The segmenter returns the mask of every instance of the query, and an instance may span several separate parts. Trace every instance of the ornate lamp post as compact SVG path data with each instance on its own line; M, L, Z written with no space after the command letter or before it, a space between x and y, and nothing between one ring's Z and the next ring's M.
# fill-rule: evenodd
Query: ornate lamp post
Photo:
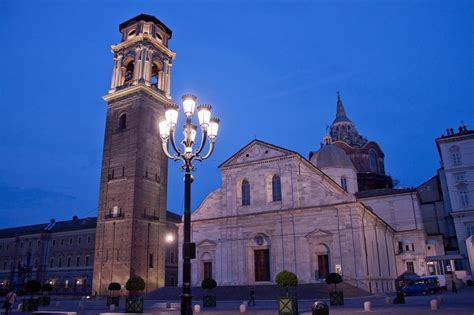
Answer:
M196 106L196 97L192 95L185 95L182 97L184 114L186 115L186 122L183 129L184 139L182 140L183 150L179 149L175 140L175 130L177 122L179 105L175 104L171 104L167 106L165 114L166 119L159 123L159 127L163 150L167 157L175 161L180 159L183 163L182 169L185 171L185 178L184 229L183 252L183 286L181 298L181 315L192 315L191 277L191 260L195 255L195 244L191 242L190 228L191 210L191 186L192 180L191 171L195 170L192 161L195 160L202 161L210 157L213 151L219 125L219 119L215 118L211 118L211 105L202 105ZM201 143L197 150L193 152L193 148L197 132L197 126L192 124L192 118L196 107L201 129ZM208 138L210 143L208 152L204 155L200 155ZM171 155L169 149L170 141L175 154Z

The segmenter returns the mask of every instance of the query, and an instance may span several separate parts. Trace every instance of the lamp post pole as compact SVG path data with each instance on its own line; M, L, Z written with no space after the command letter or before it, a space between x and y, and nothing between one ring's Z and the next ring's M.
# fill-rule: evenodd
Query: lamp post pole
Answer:
M192 163L193 160L202 161L210 157L213 151L219 125L219 119L215 118L211 118L211 105L201 105L197 107L199 123L201 127L201 143L198 149L193 152L197 130L196 126L192 124L192 119L196 104L196 97L192 95L186 95L182 97L183 105L183 109L186 116L186 122L183 129L184 138L181 143L183 146L183 150L179 149L175 140L175 130L177 122L179 105L175 104L170 104L166 106L165 119L159 123L160 134L162 142L162 147L166 156L175 161L180 159L183 163L182 168L185 173L184 201L183 246L182 257L183 255L183 271L182 275L183 283L181 299L181 315L192 315L191 276L191 259L195 257L195 247L191 240L191 184L193 180L191 174L195 169ZM207 139L209 139L209 148L207 154L201 155ZM171 155L169 151L169 145L170 141L175 154Z

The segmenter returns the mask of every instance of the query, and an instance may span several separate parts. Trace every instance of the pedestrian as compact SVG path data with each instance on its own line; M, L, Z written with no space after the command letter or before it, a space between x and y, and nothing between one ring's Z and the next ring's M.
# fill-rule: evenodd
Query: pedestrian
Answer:
M5 310L5 315L8 315L10 309L15 302L16 300L16 294L14 290L12 290L8 293L7 293L3 307Z
M457 293L457 288L456 283L453 279L452 284L452 291L453 293Z
M249 295L248 307L249 306L251 305L255 306L256 305L255 300L255 291L252 289L251 288Z

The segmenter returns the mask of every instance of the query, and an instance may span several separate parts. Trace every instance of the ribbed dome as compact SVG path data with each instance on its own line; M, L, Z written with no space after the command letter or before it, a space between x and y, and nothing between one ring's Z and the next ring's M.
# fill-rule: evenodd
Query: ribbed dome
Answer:
M352 168L354 167L352 162L343 149L340 148L333 144L326 144L321 149L312 156L310 162L319 168L336 167L348 167Z

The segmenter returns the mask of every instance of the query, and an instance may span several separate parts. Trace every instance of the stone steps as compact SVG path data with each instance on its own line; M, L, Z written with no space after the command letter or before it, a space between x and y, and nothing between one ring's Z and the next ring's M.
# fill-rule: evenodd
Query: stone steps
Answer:
M210 293L203 289L198 287L193 287L192 290L193 299L202 299L202 296L210 294L215 295L217 299L221 301L230 300L245 301L249 299L249 293L252 288L255 292L255 296L256 300L276 300L278 296L285 295L285 289L274 285L256 285L252 286L225 286L217 287ZM334 287L321 282L317 284L301 284L296 287L289 290L290 294L296 293L299 299L315 299L328 298L329 293ZM181 294L182 287L165 287L149 293L143 297L147 300L167 301L178 300ZM369 293L361 289L346 283L342 283L337 286L339 290L343 291L345 297L354 297L371 295Z

